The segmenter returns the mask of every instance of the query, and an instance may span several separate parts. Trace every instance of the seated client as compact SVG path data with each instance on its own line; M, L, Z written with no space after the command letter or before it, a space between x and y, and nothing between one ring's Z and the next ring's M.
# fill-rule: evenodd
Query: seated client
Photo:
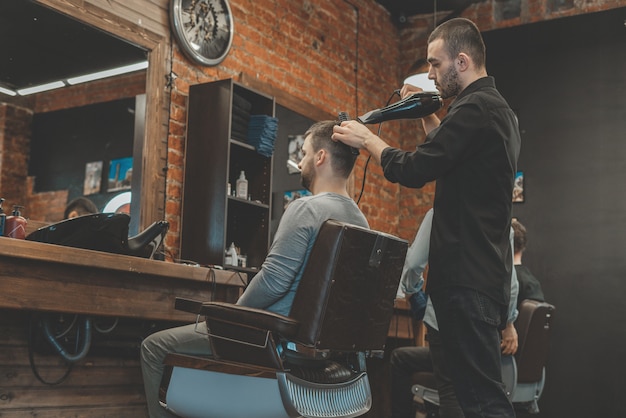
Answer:
M303 157L298 165L301 171L301 184L314 195L300 198L290 203L283 215L267 257L258 272L252 279L236 304L263 309L285 315L289 314L295 293L314 242L323 223L330 218L364 227L369 227L366 219L347 191L347 180L353 168L356 158L345 144L330 140L336 121L323 121L312 125L306 133L302 149ZM205 324L198 325L204 331L196 332L196 323L158 332L146 338L141 345L141 364L146 395L150 417L173 417L158 403L158 391L164 367L162 362L169 352L197 355L211 355Z

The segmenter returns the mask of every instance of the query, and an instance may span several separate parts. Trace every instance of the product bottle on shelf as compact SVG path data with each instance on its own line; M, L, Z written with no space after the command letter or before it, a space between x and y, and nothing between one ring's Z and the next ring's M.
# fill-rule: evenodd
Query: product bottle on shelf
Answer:
M228 252L229 252L231 265L236 266L238 266L238 256L236 248L234 242L232 242Z
M248 181L245 176L245 172L242 170L239 177L236 182L236 189L237 197L245 199L247 199L248 195Z

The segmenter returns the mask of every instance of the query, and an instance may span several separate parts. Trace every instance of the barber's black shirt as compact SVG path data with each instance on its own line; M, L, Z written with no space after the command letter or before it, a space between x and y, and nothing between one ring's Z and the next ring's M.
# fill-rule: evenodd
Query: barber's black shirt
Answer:
M404 186L418 188L433 180L437 180L434 205L434 214L430 247L427 291L433 293L447 286L459 286L476 289L506 306L509 300L512 257L509 238L513 184L521 141L516 116L496 88L493 77L484 77L467 86L450 106L439 127L431 131L424 142L412 153L389 147L382 152L381 161L385 176L390 182L398 182Z

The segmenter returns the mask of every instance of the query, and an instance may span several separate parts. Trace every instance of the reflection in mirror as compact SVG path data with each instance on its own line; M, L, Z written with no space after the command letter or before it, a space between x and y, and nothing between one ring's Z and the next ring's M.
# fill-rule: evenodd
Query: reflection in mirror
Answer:
M73 198L86 195L101 209L116 194L132 189L133 195L140 196L141 155L144 127L147 54L145 50L48 8L26 0L1 0L0 5L0 37L13 41L0 43L0 139L3 151L0 175L0 196L6 199L4 208L10 210L13 204L25 206L24 215L31 220L53 222L62 219L64 207ZM126 74L90 81L75 78L107 70L139 63ZM136 233L138 228L139 201L131 203L131 232ZM33 93L31 88L56 82L62 88Z

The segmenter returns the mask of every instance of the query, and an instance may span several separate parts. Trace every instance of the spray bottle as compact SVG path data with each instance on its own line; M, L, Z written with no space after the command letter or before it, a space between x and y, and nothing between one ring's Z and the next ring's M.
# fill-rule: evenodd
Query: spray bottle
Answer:
M6 217L5 226L5 236L12 238L21 239L25 239L26 233L26 226L27 222L25 218L21 216L20 209L23 209L23 206L14 205L13 211L11 215Z

